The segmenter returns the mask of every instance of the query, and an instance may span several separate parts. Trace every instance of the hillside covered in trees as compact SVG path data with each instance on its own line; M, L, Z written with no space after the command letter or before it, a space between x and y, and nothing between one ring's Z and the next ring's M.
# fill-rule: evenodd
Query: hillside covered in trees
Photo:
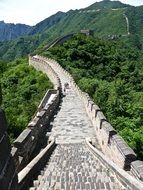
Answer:
M20 58L30 53L37 52L37 48L39 49L44 47L50 42L56 38L71 33L79 33L83 29L90 29L94 30L95 36L107 38L110 37L115 37L124 38L128 37L128 31L131 37L136 44L142 49L143 41L143 6L135 7L130 5L124 4L118 1L102 0L104 1L94 3L90 6L83 9L75 10L70 10L67 12L60 12L60 11L53 15L38 23L34 26L29 28L25 31L24 36L19 35L18 34L19 38L10 41L6 41L0 40L0 58L6 60L10 61L16 58ZM4 30L8 38L9 33ZM1 40L2 31L0 34L0 38ZM127 18L129 23L127 24ZM127 25L129 24L129 28ZM22 31L22 25L21 28Z
M52 85L48 79L47 76L42 73L37 71L33 68L28 65L28 60L26 59L20 59L14 61L10 63L7 63L3 61L0 61L0 76L2 89L3 99L2 107L3 107L6 113L7 120L8 126L8 133L12 142L25 128L31 119L33 115L36 111L39 104L46 91L48 88L52 88Z
M138 154L138 158L141 159L143 158L143 100L143 57L142 53L139 49L131 47L129 44L119 40L105 40L97 38L90 37L86 37L83 35L74 36L71 40L67 42L62 45L52 48L42 54L49 57L49 56L57 60L65 69L71 73L75 80L82 90L88 93L99 106L110 122L113 126L126 141L134 150Z

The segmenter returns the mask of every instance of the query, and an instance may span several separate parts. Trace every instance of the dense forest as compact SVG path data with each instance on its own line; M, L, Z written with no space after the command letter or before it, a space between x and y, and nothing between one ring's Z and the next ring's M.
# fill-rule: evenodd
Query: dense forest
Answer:
M44 56L49 56L57 60L67 71L71 73L75 80L82 90L88 93L93 99L95 103L99 105L109 121L113 126L125 140L134 150L138 154L138 158L141 159L143 158L143 100L143 57L142 53L139 48L133 48L130 43L126 43L122 41L118 40L106 40L90 37L86 37L82 35L77 35L67 42L62 45L54 47L43 53Z
M28 64L28 60L26 59L20 59L12 62L8 62L0 61L0 74L2 90L3 97L3 101L2 106L5 110L8 124L8 133L10 137L11 141L13 141L24 129L27 125L30 120L37 109L37 107L45 93L48 88L52 88L52 85L48 79L47 76L42 73L35 70L31 67Z

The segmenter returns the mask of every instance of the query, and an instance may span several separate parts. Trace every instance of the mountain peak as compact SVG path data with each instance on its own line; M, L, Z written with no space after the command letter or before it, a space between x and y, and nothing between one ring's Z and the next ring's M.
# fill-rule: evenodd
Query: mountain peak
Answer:
M103 0L99 2L96 2L85 9L92 9L90 10L97 9L116 9L128 7L131 5L123 4L122 2L118 1L104 0Z

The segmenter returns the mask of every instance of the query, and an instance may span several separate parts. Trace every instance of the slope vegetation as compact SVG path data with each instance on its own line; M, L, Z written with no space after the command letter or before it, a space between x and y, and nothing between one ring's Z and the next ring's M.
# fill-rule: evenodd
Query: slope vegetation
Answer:
M114 127L124 138L135 151L141 160L143 157L143 122L142 124L143 118L143 70L142 63L143 57L142 53L134 48L134 49L119 40L114 41L108 40L103 40L96 38L85 38L85 36L75 36L73 39L60 46L49 49L49 51L43 52L44 56L49 56L53 57L67 70L72 74L77 83L83 91L87 92L101 108L103 112L107 117Z
M17 137L24 129L27 125L33 115L36 111L37 107L45 93L48 88L52 88L52 85L45 75L41 73L36 71L32 68L28 66L27 62L29 62L25 59L20 59L14 61L10 63L5 63L7 62L0 61L0 76L3 95L3 102L2 106L3 106L6 113L8 124L8 133L11 139L11 141Z

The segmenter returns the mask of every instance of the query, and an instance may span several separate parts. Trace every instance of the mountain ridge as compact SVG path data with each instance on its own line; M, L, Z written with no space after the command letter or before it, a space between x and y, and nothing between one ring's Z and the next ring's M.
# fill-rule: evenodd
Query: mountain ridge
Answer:
M0 41L11 40L16 39L16 38L24 35L27 34L27 33L31 27L25 24L19 24L21 23L16 24L12 23L5 23L4 21L0 21Z
M141 48L143 41L143 21L142 23L143 17L143 6L134 7L130 5L124 4L118 1L103 0L105 1L97 2L83 9L75 10L70 10L67 12L62 12L60 11L53 15L36 24L35 26L31 27L25 35L12 41L6 42L1 43L0 53L0 57L3 59L10 60L20 56L24 56L43 46L45 46L50 42L59 37L71 33L77 33L81 31L79 30L85 29L89 29L94 30L94 35L100 37L108 38L109 36L113 36L119 38L123 37L129 38L126 40L130 40L135 44ZM127 19L128 21L129 27L127 27Z
M118 8L131 7L132 5L121 3L123 2L117 1L103 0L104 1L96 2L92 4L86 8L84 9L91 9L98 8L111 9L111 8L114 9Z

